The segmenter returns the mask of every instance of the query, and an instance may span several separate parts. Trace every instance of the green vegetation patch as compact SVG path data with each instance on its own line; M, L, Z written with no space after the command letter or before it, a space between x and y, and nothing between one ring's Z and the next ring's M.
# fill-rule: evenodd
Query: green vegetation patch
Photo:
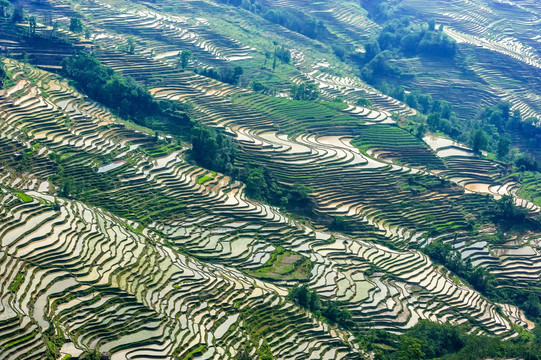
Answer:
M17 292L24 278L24 274L23 272L19 272L14 280L10 285L9 287L9 291L13 293Z
M21 192L14 192L14 194L18 196L24 203L28 203L33 201L33 198L26 194Z
M351 143L365 153L369 149L377 149L385 157L396 159L398 162L415 166L429 167L432 169L444 169L445 165L421 140L402 128L396 126L382 125L361 126L358 131L358 136Z
M525 171L520 177L520 181L522 185L517 195L531 201L536 205L541 206L541 173L539 172Z
M216 172L212 172L211 174L207 174L198 178L198 184L202 184L210 180L214 179L215 175L216 177Z
M311 261L303 256L295 252L286 250L279 245L272 253L270 258L263 267L253 270L247 270L248 275L270 280L309 280L313 265Z
M357 126L365 122L358 118L346 114L339 110L344 106L342 104L323 102L300 100L292 100L267 96L255 93L245 93L234 96L231 100L235 103L246 106L253 110L269 116L282 131L289 133L295 133L307 130L316 130L319 128L326 128L339 126L343 127L348 126Z
M32 333L24 337L16 339L3 345L2 349L6 350L21 343L31 339L35 337L37 333L33 332Z

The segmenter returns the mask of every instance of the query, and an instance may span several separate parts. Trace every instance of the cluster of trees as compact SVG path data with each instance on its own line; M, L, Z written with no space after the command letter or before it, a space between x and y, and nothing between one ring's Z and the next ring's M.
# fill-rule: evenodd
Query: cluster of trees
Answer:
M504 341L497 337L481 336L468 334L466 327L452 325L448 323L436 323L426 320L421 320L413 327L400 336L391 334L382 330L370 330L356 324L348 310L341 309L337 303L332 301L322 301L316 291L311 290L304 284L291 289L288 298L300 306L325 319L332 324L336 324L353 332L362 347L373 352L375 360L416 360L435 359L456 360L463 359L476 360L482 358L507 358L520 356L527 360L541 360L541 331L537 330L535 337L526 333L512 340Z
M0 0L0 15L3 19L4 18L8 17L10 9L12 8L12 3L7 0Z
M291 62L291 52L283 46L276 46L274 52L274 57L278 59L283 63L288 64ZM274 69L277 66L273 65Z
M226 66L217 71L215 68L206 68L199 70L196 69L195 72L207 77L209 77L222 82L234 85L238 84L240 79L244 72L243 68L240 66L236 66L233 68Z
M531 155L523 155L519 157L518 157L515 163L516 166L519 171L540 171L541 169L541 164Z
M437 56L453 57L456 52L456 42L442 32L443 28L435 29L435 24L432 19L427 25L412 25L407 17L401 19L397 19L387 22L379 34L375 47L379 47L382 51L389 50L400 53L405 56L414 56L418 54Z
M269 86L268 86L259 80L254 80L251 84L252 90L256 92L267 93L271 92L270 91L270 90Z
M312 101L316 100L319 96L319 89L317 85L313 83L301 83L298 85L294 84L291 88L291 97L296 100L303 100Z
M266 202L272 205L286 207L291 209L295 209L306 214L310 214L314 205L309 196L313 189L300 184L296 184L291 187L279 184L278 180L273 172L269 168L249 165L239 172L238 176L246 185L246 193L250 198Z
M423 252L431 258L433 262L443 265L448 269L462 278L472 285L475 289L481 292L486 293L489 287L493 287L494 278L488 271L483 268L479 267L474 268L469 258L465 260L462 259L460 252L454 251L451 245L443 242L439 239L423 247Z
M311 290L305 285L301 285L303 286L291 288L289 295L289 299L318 316L325 318L329 323L338 325L346 329L355 329L355 323L350 312L346 309L341 309L335 301L322 301L319 295L316 291Z
M504 195L503 197L496 202L497 204L495 211L493 212L496 222L505 225L503 226L511 227L516 224L521 224L525 222L527 218L528 210L522 207L516 206L512 197L508 195ZM501 222L497 220L502 220Z
M234 168L234 161L236 154L236 147L228 137L209 127L199 125L193 127L191 131L192 154L195 160L201 165L205 167L222 173L232 175Z
M324 39L330 37L331 34L322 22L306 15L302 12L293 8L285 9L268 7L263 1L257 0L220 0L224 3L243 8L256 14L269 21L282 26L292 31L297 32L313 39Z
M493 301L511 303L522 309L532 319L537 321L541 320L541 307L538 296L532 291L527 291L513 286L495 278L489 271L481 267L473 267L470 259L463 260L460 253L454 250L450 244L443 243L441 240L437 240L423 247L423 252L429 256L435 263L443 265L449 270L463 279L467 281L470 285ZM506 205L499 205L504 207Z
M178 55L178 62L177 67L184 69L188 66L189 60L190 60L192 56L192 52L189 50L182 50Z
M17 4L13 9L11 15L11 21L14 22L19 22L23 21L26 17L26 13L22 5ZM3 1L3 7L2 5L3 11L5 16L8 16L8 12L13 6L11 3L7 4Z
M475 152L480 152L481 150L492 151L497 155L498 159L504 160L510 152L512 143L510 136L518 133L522 138L535 140L541 137L541 129L535 124L539 121L534 117L523 120L519 110L511 111L509 102L500 102L495 105L481 109L477 115L469 119L460 119L449 102L442 100L433 100L430 94L422 94L417 91L406 93L401 85L393 86L384 83L381 87L382 92L392 96L427 115L425 124L421 124L418 133L424 133L427 129L433 132L442 132L459 141L470 145ZM522 171L538 171L540 166L533 156L527 154L517 158L515 165Z
M393 64L393 60L402 57L409 57L421 54L425 56L439 56L449 58L453 58L456 53L456 42L443 32L441 27L436 31L434 22L430 21L428 25L412 25L407 17L387 22L380 32L376 40L365 44L365 54L354 57L356 61L363 65L361 72L362 77L367 81L374 84L382 77L400 77L401 71Z
M157 131L164 131L174 135L188 136L192 123L183 106L177 102L167 101L156 101L145 87L136 82L133 78L124 76L110 68L101 64L94 54L90 54L83 52L62 60L62 71L65 76L73 80L77 88L92 99L108 107L112 112L121 117Z
M377 21L384 21L390 18L392 14L391 6L388 4L388 0L359 0L360 4L364 8L368 11L368 16L373 19Z
M16 170L19 172L31 172L33 168L35 161L34 163L33 151L30 149L25 149L17 160Z
M540 360L540 344L539 339L531 340L521 337L515 339L504 341L496 337L482 336L468 334L464 328L459 326L454 326L448 323L440 324L421 319L415 326L405 332L399 339L396 351L387 351L380 349L376 349L374 359L411 360L438 359L447 360L473 360L489 358L514 358L521 357L525 360Z
M100 62L93 54L88 54L83 52L73 56L62 60L62 72L68 77L76 81L77 87L81 89L86 95L107 106L112 110L117 112L119 116L131 119L142 125L146 125L145 118L150 117L159 112L159 107L157 103L146 89L140 85L132 77L125 77L106 66L102 66Z

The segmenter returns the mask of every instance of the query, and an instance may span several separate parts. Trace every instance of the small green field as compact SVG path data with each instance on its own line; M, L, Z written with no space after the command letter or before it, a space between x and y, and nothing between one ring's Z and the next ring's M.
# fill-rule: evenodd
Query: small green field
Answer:
M319 102L296 100L292 100L267 96L255 93L242 93L233 97L232 102L246 106L253 110L269 116L278 127L283 131L289 133L296 133L306 130L321 131L338 128L356 127L364 122L360 119L346 114L341 111L348 106L342 103Z
M301 281L309 279L312 267L313 266L311 261L303 256L295 252L285 250L283 247L279 246L273 252L270 259L265 263L263 267L246 271L249 275L268 280L297 280Z
M517 194L521 197L527 199L531 201L536 205L541 206L541 173L537 172L524 172L521 177L521 181L522 185Z
M33 198L26 194L21 192L15 192L15 196L16 194L24 203L28 203L33 201Z
M414 166L429 167L432 169L444 169L446 165L428 148L426 144L407 131L397 126L381 125L361 126L357 131L358 135L352 143L363 152L365 152L371 149L381 154L383 158L390 158L402 164L406 164Z

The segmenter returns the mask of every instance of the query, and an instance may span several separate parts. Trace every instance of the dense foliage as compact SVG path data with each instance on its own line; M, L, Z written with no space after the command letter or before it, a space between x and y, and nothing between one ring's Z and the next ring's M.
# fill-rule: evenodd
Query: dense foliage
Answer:
M0 88L3 88L6 80L8 76L7 77L7 73L5 69L5 65L2 58L0 58Z
M209 77L222 82L234 85L238 84L240 79L244 72L243 68L241 66L237 66L233 68L229 67L223 67L218 70L214 68L206 68L195 71L204 76Z
M195 126L192 130L191 140L192 144L192 153L195 159L200 165L213 170L221 172L225 174L231 174L233 170L233 166L236 153L236 148L229 138L211 128L203 126Z
M451 244L445 243L438 239L424 247L423 250L436 264L444 265L446 269L459 276L466 281L477 290L492 300L498 302L512 303L525 311L526 314L532 319L541 320L541 308L538 296L532 291L527 291L517 288L498 279L486 269L481 267L473 267L470 259L463 260L461 256L460 252L454 251Z
M400 69L392 61L401 57L410 57L419 55L428 56L435 56L451 58L456 54L456 42L440 30L437 30L430 25L412 25L407 17L401 19L387 22L380 32L376 40L365 44L365 53L352 55L353 59L360 63L363 67L361 73L362 77L367 81L374 84L380 83L382 78L389 76L394 77L400 77L401 73Z
M413 327L400 336L394 335L382 330L365 329L361 324L356 324L349 311L345 309L341 309L339 303L332 301L323 301L316 292L303 285L291 289L288 297L298 305L308 310L332 324L340 326L353 332L362 347L374 353L374 359L383 360L409 360L442 359L450 360L467 359L473 360L493 357L500 358L521 356L529 360L540 360L539 354L541 349L541 333L533 337L528 333L524 333L519 337L512 340L503 341L496 337L469 335L465 327L453 325L446 323L441 324L422 319Z
M291 97L295 100L307 100L312 101L316 100L319 96L319 89L317 85L313 83L301 83L298 85L293 85L291 88Z
M258 167L250 164L240 171L238 177L246 183L246 194L253 199L263 201L276 206L280 206L295 210L306 215L311 215L314 204L308 195L314 190L300 184L295 184L290 187L279 183L274 173L266 167Z
M166 101L157 102L147 90L130 77L126 77L101 64L94 54L88 54L83 52L62 60L62 70L65 76L74 80L77 87L92 99L103 104L108 107L119 116L155 130L165 131L174 135L186 135L191 125L190 119L184 112L178 103Z
M286 9L280 8L273 8L266 5L263 1L257 0L220 0L223 2L234 6L241 7L254 13L269 21L282 26L292 31L297 32L313 39L322 39L330 37L331 34L322 22L306 15L299 10L291 8Z
M333 301L322 301L317 292L309 289L305 284L299 287L295 287L290 290L289 297L292 300L300 306L312 312L317 316L321 316L332 324L336 324L346 329L353 329L355 326L351 313L346 309L341 309L337 302Z
M376 359L416 360L431 359L454 360L473 360L491 358L509 358L522 357L526 360L535 360L540 359L539 354L540 346L539 339L533 339L521 336L515 339L504 341L496 337L469 335L463 327L451 325L447 323L443 324L434 323L426 320L421 320L414 327L408 330L400 338L396 351L387 352L377 351Z
M147 91L132 78L122 76L109 67L103 66L93 54L81 53L73 57L65 58L62 62L62 69L65 75L75 80L79 88L86 94L93 99L102 103L118 113L122 117L130 118L138 123L145 124L144 118L154 115L158 110L158 105Z

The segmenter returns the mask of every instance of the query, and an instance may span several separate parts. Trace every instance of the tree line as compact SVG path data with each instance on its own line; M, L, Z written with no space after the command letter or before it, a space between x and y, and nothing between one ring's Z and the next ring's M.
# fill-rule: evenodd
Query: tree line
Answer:
M191 126L190 118L178 103L169 101L156 101L145 87L136 82L133 78L124 76L109 67L102 65L95 55L81 52L73 56L63 59L61 64L63 75L73 80L77 88L92 99L108 107L112 112L121 117L132 121L140 125L156 130L168 131L174 135L183 135L183 131L188 131Z
M328 38L332 36L324 24L312 17L306 15L299 10L291 8L292 9L273 8L266 5L263 1L257 0L221 0L221 2L234 6L243 8L269 21L282 26L290 30L304 35L310 38L320 40Z

